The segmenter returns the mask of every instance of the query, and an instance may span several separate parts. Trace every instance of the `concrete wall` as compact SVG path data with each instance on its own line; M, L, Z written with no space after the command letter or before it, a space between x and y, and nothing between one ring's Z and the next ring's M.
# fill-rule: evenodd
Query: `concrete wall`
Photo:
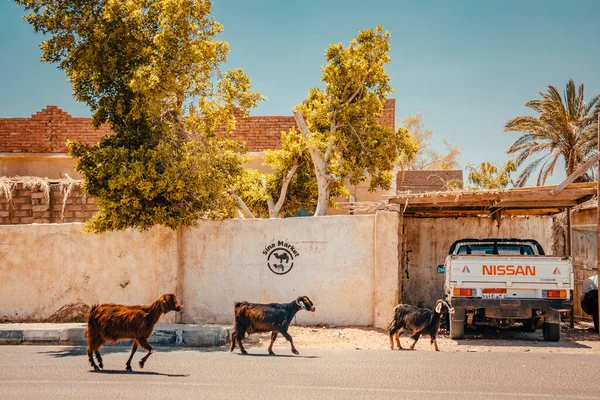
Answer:
M386 249L396 232L394 219L398 217L390 212L388 216L378 218L379 230L374 216L307 218L243 221L203 222L203 229L185 231L183 241L186 252L183 283L184 303L188 308L183 321L190 323L228 323L232 321L232 310L234 301L244 300L261 303L290 301L301 295L308 295L317 307L318 313L299 313L297 319L300 324L314 324L320 322L339 325L372 325L374 318L373 303L376 290L382 290L376 278L376 271L386 277L388 268L397 269L396 251L377 265L375 247L377 238ZM293 258L293 268L285 275L275 275L267 266L267 257L262 251L270 245L281 241L292 245L299 254ZM392 295L396 289L385 282ZM387 297L393 297L383 289Z
M531 217L527 218L503 218L499 229L495 221L487 218L404 218L403 226L401 234L402 247L401 262L401 289L403 294L402 302L419 306L432 307L437 299L442 298L443 293L444 277L437 274L437 266L443 264L449 248L454 241L464 238L508 237L525 238L538 240L544 249L549 252L552 247L552 217ZM407 267L407 251L409 251ZM408 280L406 274L408 268Z
M134 231L97 235L81 233L82 224L43 224L39 225L16 225L0 227L0 321L42 321L50 317L61 307L81 302L88 304L98 303L149 304L166 292L172 292L176 286L177 250L174 233L166 228L155 228L144 234ZM173 320L172 316L165 321Z
M111 302L127 304L150 303L165 292L175 292L186 307L181 315L170 314L168 321L176 320L188 323L231 323L233 319L233 305L235 301L268 302L288 302L301 295L308 295L316 305L317 313L298 313L298 324L373 325L384 327L388 322L397 299L397 239L398 216L394 213L383 212L376 215L344 217L300 218L264 220L201 221L196 229L175 232L161 227L142 233L132 231L95 235L81 233L81 224L3 226L0 230L0 321L39 321L47 319L62 306L79 302L88 304ZM287 273L280 275L271 271L268 264L277 264L275 257L268 257L277 246L289 250L290 261L280 263L293 266Z

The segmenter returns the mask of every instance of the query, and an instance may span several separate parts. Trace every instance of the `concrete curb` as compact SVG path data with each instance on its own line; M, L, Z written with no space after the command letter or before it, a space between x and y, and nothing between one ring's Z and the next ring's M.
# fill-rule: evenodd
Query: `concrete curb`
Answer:
M86 325L82 323L62 324L53 324L29 323L11 324L0 324L0 345L55 345L78 346L87 345L84 333ZM150 345L164 347L208 347L221 346L228 343L232 327L224 325L200 324L157 324L149 341ZM132 340L123 340L114 344L120 346L131 346ZM106 345L113 345L111 342Z

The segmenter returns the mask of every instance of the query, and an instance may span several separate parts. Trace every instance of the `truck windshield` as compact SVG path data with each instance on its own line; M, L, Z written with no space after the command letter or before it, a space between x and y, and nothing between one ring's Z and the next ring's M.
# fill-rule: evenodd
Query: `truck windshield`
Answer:
M522 245L516 244L474 243L472 244L464 244L459 246L457 254L460 255L534 255L533 248L529 245L524 244Z

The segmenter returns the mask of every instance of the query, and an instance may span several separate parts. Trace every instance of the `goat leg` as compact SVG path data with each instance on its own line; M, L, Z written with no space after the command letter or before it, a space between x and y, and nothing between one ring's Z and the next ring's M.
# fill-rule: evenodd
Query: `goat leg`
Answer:
M103 363L102 358L98 350L96 350L95 353L96 358L98 362L100 370L101 369L103 369Z
M141 337L137 339L140 346L148 351L148 352L139 362L139 367L143 369L145 363L149 357L153 352L153 348L152 348L144 337Z
M243 331L242 333L238 333L237 338L237 343L240 348L242 354L246 355L247 354L248 354L244 347L242 343L242 340L244 336Z
M399 349L399 350L403 350L400 340L400 336L403 331L403 329L401 329L397 331L395 337L396 343Z
M246 331L242 329L237 329L236 327L235 336L235 340L237 343L240 349L241 353L245 355L248 354L244 347L242 343L242 339L245 337ZM232 347L231 350L233 350L234 346L232 342ZM232 340L233 342L233 334L232 336Z
M268 349L269 355L275 355L275 354L272 350L273 345L277 337L278 333L277 331L273 331L271 334L271 341Z
M418 341L421 334L422 333L417 332L411 337L415 340L414 341L411 346L410 349L413 350L417 342Z
M95 370L99 370L99 368L96 364L93 357L93 351L88 348L87 352L88 354L88 358L91 365L94 369Z
M437 339L434 335L431 340L434 345L435 351L439 352L440 351L437 344Z
M280 329L280 332L284 338L288 340L290 342L291 346L291 350L294 354L299 355L299 353L295 347L293 341L292 337L288 334L287 329Z
M134 340L134 341L132 345L132 350L129 358L127 361L126 366L126 370L128 371L132 371L131 365L131 361L138 347L138 345L137 341Z
M234 331L231 336L231 340L230 353L231 351L232 353L236 346L237 332L238 331Z

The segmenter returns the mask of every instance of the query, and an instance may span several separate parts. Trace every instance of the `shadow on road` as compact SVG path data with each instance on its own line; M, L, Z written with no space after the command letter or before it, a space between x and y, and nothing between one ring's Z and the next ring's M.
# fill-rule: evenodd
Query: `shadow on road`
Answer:
M499 329L491 327L478 327L474 329L466 329L464 339L456 341L459 345L501 347L505 346L520 347L545 348L590 349L591 347L579 341L591 341L598 340L598 335L591 331L586 327L577 327L574 329L570 329L564 324L562 328L561 340L557 342L544 341L540 328L535 332L524 332L518 328L513 328Z
M149 376L152 375L158 376L177 377L187 377L191 374L169 374L150 371L137 371L115 370L89 370L90 373L100 374L127 375L145 375Z
M74 346L70 347L62 347L56 350L41 351L38 353L58 358L69 357L73 357L87 355L86 347L80 346ZM190 351L206 353L207 352L224 352L228 349L218 347L216 348L177 347L155 347L155 353L178 351ZM118 345L110 345L100 348L100 354L125 353L129 354L131 350L130 346ZM146 351L138 349L137 354L145 354Z
M246 357L250 356L251 357L263 357L284 358L296 358L313 359L317 359L322 357L317 356L313 356L291 355L278 355L280 354L271 355L267 353L249 353L245 355L241 353L238 353L234 352L235 355Z

